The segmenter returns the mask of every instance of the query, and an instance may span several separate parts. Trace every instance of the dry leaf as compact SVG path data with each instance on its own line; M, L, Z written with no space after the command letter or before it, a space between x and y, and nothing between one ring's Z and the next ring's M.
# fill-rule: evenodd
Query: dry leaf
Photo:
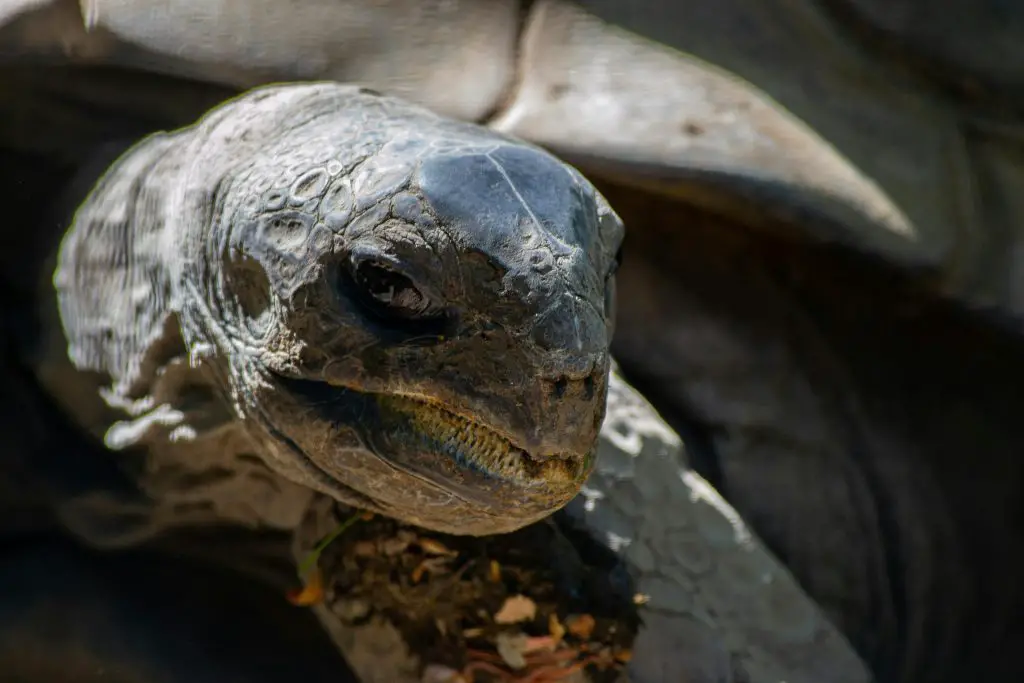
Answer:
M503 605L494 616L495 623L500 624L511 624L531 620L536 616L536 605L533 600L523 595L515 595L506 599Z
M492 559L489 564L489 581L496 583L501 581L501 568L500 563L496 560Z
M290 603L297 606L309 606L318 604L324 600L324 593L322 573L318 568L314 568L309 574L305 586L301 589L289 591L286 596Z
M566 627L569 633L578 638L584 640L589 639L596 625L595 619L590 614L584 614L580 615L575 615L571 616L566 619Z
M411 576L412 583L418 583L423 577L426 572L434 573L445 573L448 569L447 564L448 558L442 557L428 558L421 561L413 570Z
M555 640L557 642L561 641L564 636L566 631L564 626L560 622L556 613L551 613L548 622L549 633Z
M458 553L448 548L438 541L430 538L421 538L417 541L419 546L423 552L430 555L445 556L454 556Z
M502 632L497 635L495 644L498 652L504 662L514 669L521 669L526 667L527 663L524 656L524 650L529 640L525 634L521 633L512 633Z
M558 641L553 637L549 635L545 636L529 637L523 648L523 653L528 654L542 650L553 651L557 648Z
M397 536L392 538L386 539L380 542L380 549L383 555L389 557L393 557L401 554L406 551L410 544L410 540Z

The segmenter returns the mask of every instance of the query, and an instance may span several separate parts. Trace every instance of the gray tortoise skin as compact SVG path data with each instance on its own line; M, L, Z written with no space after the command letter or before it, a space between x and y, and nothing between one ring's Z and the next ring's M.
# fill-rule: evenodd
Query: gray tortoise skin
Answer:
M592 468L594 446L604 413L613 309L615 257L623 236L623 225L592 186L575 170L535 147L354 87L327 83L261 88L213 110L194 127L145 139L113 164L78 210L60 249L54 282L69 356L76 369L110 377L104 400L130 416L105 431L106 445L122 450L145 442L152 453L142 487L158 498L200 500L182 479L160 493L161 470L184 467L198 473L211 464L196 454L217 449L196 442L218 442L221 466L243 480L260 479L263 464L304 488L443 532L481 534L512 530L548 515L573 497ZM227 492L258 506L246 485L221 482L209 506L244 506ZM228 431L240 431L233 448L222 444ZM211 400L198 414L197 395ZM180 518L169 502L166 519ZM255 512L271 523L273 512Z

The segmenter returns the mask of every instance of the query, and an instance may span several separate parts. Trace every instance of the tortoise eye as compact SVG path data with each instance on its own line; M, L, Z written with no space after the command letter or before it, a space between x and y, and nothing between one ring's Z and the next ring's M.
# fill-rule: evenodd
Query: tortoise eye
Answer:
M390 264L374 259L359 261L353 271L353 279L364 300L378 313L386 316L408 320L432 316L437 312L429 297L417 287L411 279L395 270Z

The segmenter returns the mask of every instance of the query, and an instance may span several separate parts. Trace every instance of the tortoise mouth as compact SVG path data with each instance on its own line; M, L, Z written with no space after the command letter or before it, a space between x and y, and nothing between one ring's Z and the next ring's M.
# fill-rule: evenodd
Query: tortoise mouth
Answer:
M582 478L590 456L576 456L566 453L539 458L516 446L506 437L487 425L459 414L442 404L423 397L397 393L393 394L374 394L386 422L394 422L397 429L393 434L403 441L407 447L425 449L445 455L462 467L478 471L489 476L525 485L540 482L569 484Z
M414 470L436 481L438 475L453 474L452 466L456 467L466 484L466 475L481 475L492 483L496 480L523 487L542 485L567 489L581 482L590 471L595 450L585 453L565 453L537 456L518 446L502 432L432 397L402 392L369 392L333 382L277 377L288 391L312 408L324 419L356 430L374 453L398 468Z

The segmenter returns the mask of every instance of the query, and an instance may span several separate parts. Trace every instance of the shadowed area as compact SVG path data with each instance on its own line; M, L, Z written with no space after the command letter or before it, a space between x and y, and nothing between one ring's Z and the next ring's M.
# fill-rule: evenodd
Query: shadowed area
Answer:
M696 434L694 464L730 501L855 644L881 680L1013 680L1023 672L1017 654L1024 635L1018 618L1024 599L1018 577L1024 569L1024 460L1024 426L1020 419L1020 387L1024 385L1024 349L1006 321L939 300L923 283L866 257L799 242L784 224L754 230L658 197L598 183L629 227L619 279L619 323L612 349L625 374L681 433Z
M95 554L60 539L7 545L0 559L0 670L8 683L283 683L293 681L358 683L311 613L288 605L281 594L244 576L164 555L128 554Z

